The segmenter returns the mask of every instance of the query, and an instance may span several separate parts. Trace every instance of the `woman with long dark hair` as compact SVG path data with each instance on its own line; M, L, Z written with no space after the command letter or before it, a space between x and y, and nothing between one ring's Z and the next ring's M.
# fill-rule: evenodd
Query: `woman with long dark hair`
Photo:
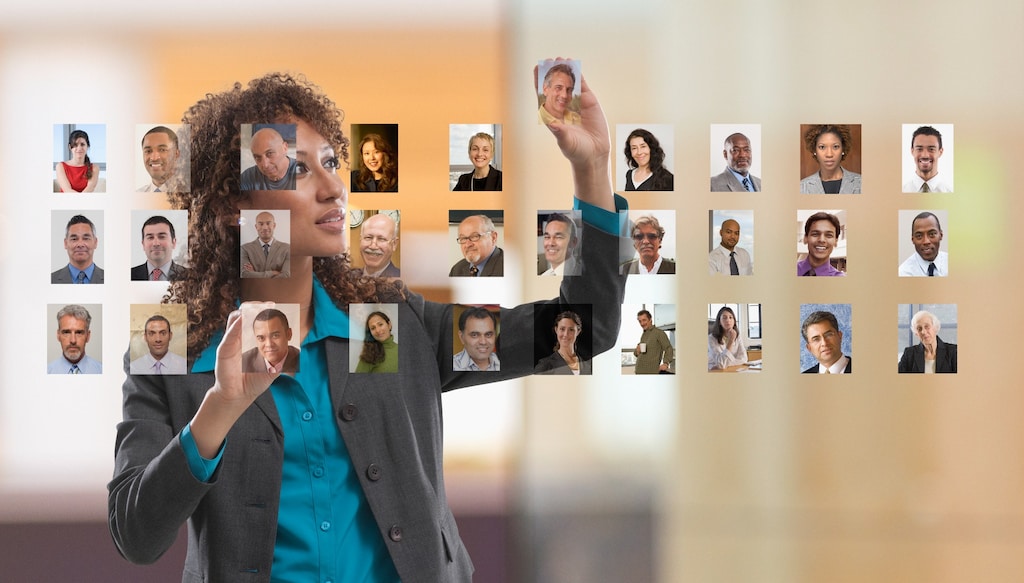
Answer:
M717 313L716 320L708 339L708 370L721 369L736 365L747 363L747 354L737 328L737 322L735 314L731 308L723 307Z
M625 158L628 168L626 175L626 191L674 191L674 175L664 167L665 153L658 140L650 131L639 128L632 131L627 138L624 149Z
M94 192L98 184L100 171L98 164L92 163L88 155L88 151L91 146L88 134L82 130L73 130L69 135L68 147L70 152L70 160L58 162L55 168L57 182L61 192Z
M392 323L387 314L381 311L374 311L367 318L364 335L363 346L355 372L383 373L388 372L398 372L398 347L392 334Z
M398 182L397 157L390 143L381 135L373 133L365 136L360 142L358 150L361 157L362 165L360 169L351 172L351 189L356 192L398 192Z

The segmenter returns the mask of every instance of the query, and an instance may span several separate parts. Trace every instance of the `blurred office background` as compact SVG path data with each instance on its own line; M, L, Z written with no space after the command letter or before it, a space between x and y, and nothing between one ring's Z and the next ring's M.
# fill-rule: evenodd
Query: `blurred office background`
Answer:
M118 556L106 532L106 481L110 478L115 424L120 420L120 363L129 338L129 304L157 302L159 291L129 282L132 209L161 208L159 196L135 194L135 124L173 122L200 97L273 70L299 71L321 86L346 112L346 123L399 123L401 191L391 195L352 195L354 207L401 209L402 271L410 286L440 301L510 304L555 295L557 282L535 278L536 211L568 204L572 179L548 131L538 124L531 70L541 57L576 57L614 129L618 123L670 124L674 129L675 193L634 193L630 208L674 210L677 276L628 282L626 304L672 306L675 376L624 377L619 349L599 356L589 379L529 378L445 395L446 471L450 501L482 582L676 581L1012 581L1024 579L1024 397L1014 371L1022 313L1014 236L1024 193L1016 174L1017 138L1024 129L1024 7L1008 0L828 3L738 0L717 3L449 0L429 4L389 0L371 4L253 1L238 9L191 0L156 7L114 1L101 7L63 1L0 7L0 123L7 144L0 152L0 297L5 307L0 359L0 566L4 580L179 581L185 538L153 568L131 567ZM863 195L799 195L800 123L860 123ZM48 284L51 210L103 209L106 285L74 290ZM447 278L448 210L504 208L505 281L452 282ZM911 341L899 306L955 305L960 374L943 377L896 375L899 347ZM46 346L54 342L47 304L103 303L103 345L88 352L104 362L104 374L65 379L45 375ZM826 379L800 374L800 304L851 304L856 374ZM933 122L956 126L955 194L901 195L902 123ZM764 367L760 374L708 374L705 364L709 304L758 305ZM808 282L794 277L794 212L817 207L846 211L848 277ZM449 124L502 124L503 193L450 193ZM53 126L68 123L106 124L104 194L53 194ZM897 278L900 210L943 209L950 216L950 277L940 280ZM758 160L764 191L753 195L708 192L711 124L761 124ZM709 210L753 210L756 223L755 276L710 278L706 273ZM622 144L612 143L613 169L622 173Z

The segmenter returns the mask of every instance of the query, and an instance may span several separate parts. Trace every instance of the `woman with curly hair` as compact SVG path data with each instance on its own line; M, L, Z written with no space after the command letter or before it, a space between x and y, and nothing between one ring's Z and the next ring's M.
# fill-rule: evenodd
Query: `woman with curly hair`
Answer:
M374 311L367 318L362 351L355 372L359 373L366 372L375 373L398 372L398 347L392 334L392 323L387 314L381 311Z
M502 318L513 325L502 339L510 364L485 378L452 370L452 306L428 302L398 281L370 278L350 267L347 244L347 192L337 171L348 159L348 141L341 131L342 112L313 84L286 74L271 74L222 93L210 94L186 112L183 121L192 126L192 192L168 194L173 207L189 210L189 248L193 270L171 283L165 301L187 305L189 375L128 375L123 388L123 420L116 433L114 478L108 485L109 526L119 552L134 563L150 563L165 553L186 521L189 539L183 581L431 581L471 581L473 568L447 501L443 476L441 392L452 389L531 373L532 319L535 304L506 310ZM253 323L241 321L238 302L299 305L299 319L293 323L301 342L299 373L241 373L242 334L251 334ZM240 191L239 126L244 123L296 124L296 189L292 191ZM287 279L242 279L238 278L239 211L255 207L289 210L291 223L291 277ZM386 375L349 374L349 306L353 303L394 303L400 331L402 373ZM562 150L573 166L578 201L591 225L616 218L610 184L592 165L608 154L606 123L595 98L591 94L591 125L575 128ZM614 344L624 284L615 274L616 237L596 232L586 253L589 278L565 278L560 295L600 306L606 318L594 325L603 350Z
M746 363L748 359L746 351L736 326L736 315L730 307L723 307L717 313L716 320L708 339L708 370L723 369L727 367Z
M800 185L801 193L818 194L861 194L861 175L843 168L841 164L852 149L852 139L848 126L842 125L825 124L812 126L804 135L804 145L818 164L818 171L802 179Z
M367 134L360 142L359 147L362 163L360 170L352 170L351 179L352 190L358 192L398 192L397 158L392 147L384 137L375 133Z
M625 157L628 168L626 175L626 191L674 191L674 175L664 167L665 153L658 140L652 133L647 130L639 128L632 131L627 138L624 150Z

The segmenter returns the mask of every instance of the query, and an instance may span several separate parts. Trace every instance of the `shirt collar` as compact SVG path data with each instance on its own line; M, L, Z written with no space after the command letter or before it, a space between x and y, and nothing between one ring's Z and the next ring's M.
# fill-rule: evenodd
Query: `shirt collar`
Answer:
M312 299L314 318L313 327L307 334L302 344L304 346L317 342L328 337L349 338L349 316L337 306L321 283L314 274ZM216 363L216 352L225 330L222 328L215 331L211 337L210 342L193 364L191 371L196 373L213 371Z
M68 267L73 281L77 279L80 272L84 272L87 280L91 281L95 268L95 263L90 264L88 267L83 270L80 270L70 263L69 262Z

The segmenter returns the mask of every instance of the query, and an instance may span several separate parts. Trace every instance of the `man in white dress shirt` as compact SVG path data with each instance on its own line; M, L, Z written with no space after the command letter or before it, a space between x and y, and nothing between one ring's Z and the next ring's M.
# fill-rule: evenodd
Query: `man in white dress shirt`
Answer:
M136 192L166 192L171 189L168 181L176 175L179 158L178 138L175 132L165 126L157 126L147 131L142 140L142 156L144 167L151 178L151 182L138 188Z
M948 276L948 254L939 248L944 235L938 218L933 212L925 211L918 214L912 222L912 240L916 252L903 262L899 268L899 276L904 277Z
M915 166L915 175L903 185L903 193L953 192L952 185L943 180L939 175L939 160L943 153L942 137L940 132L931 126L921 126L912 134L911 153Z
M732 219L728 219L723 222L719 232L721 239L720 245L709 253L709 274L740 275L752 275L752 264L749 254L745 249L737 247L740 236L740 227L738 222Z
M150 317L144 325L144 336L149 352L130 362L130 373L142 375L156 375L187 374L187 364L185 358L169 350L173 334L170 323L164 316L158 314Z

